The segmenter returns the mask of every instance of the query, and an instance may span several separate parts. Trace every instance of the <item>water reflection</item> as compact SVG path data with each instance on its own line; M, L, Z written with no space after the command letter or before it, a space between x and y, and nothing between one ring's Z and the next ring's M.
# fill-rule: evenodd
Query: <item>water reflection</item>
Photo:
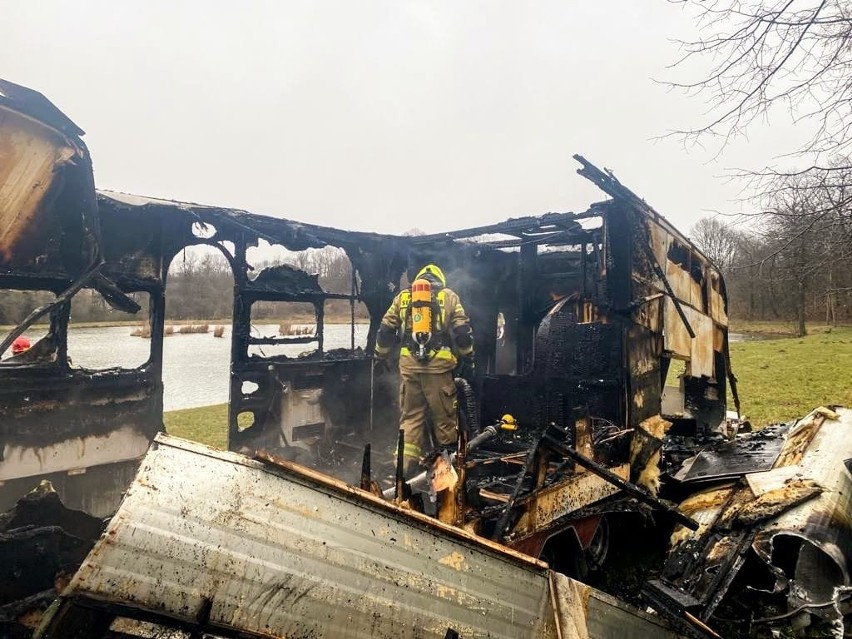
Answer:
M228 400L229 384L231 332L228 326L223 338L215 338L212 332L201 334L177 334L166 337L164 341L164 363L163 374L165 411L224 403ZM104 369L118 366L135 368L148 359L151 341L147 339L130 336L131 326L103 328L80 328L69 331L68 350L72 365L92 369ZM343 324L325 326L324 349L350 348L351 343L350 325ZM313 344L295 344L276 348L263 347L264 352L274 351L292 357L314 349ZM356 324L355 329L355 345L363 347L366 342L368 324ZM255 326L256 335L277 336L278 324Z

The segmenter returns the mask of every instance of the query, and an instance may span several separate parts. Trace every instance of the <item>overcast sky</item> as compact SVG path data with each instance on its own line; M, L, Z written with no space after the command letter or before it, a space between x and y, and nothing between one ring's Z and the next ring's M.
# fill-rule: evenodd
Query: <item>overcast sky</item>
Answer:
M488 223L514 216L583 209L604 196L575 172L574 152L615 171L616 176L684 230L711 211L736 212L739 188L721 177L727 167L761 167L788 148L797 131L782 121L754 131L715 160L713 151L684 147L678 140L654 140L667 131L700 123L704 103L669 91L653 79L676 78L664 68L679 56L673 39L695 33L691 15L665 0L433 1L370 0L247 2L7 2L0 48L0 76L42 92L86 131L98 188L219 205L350 229L401 232L415 227L430 232Z

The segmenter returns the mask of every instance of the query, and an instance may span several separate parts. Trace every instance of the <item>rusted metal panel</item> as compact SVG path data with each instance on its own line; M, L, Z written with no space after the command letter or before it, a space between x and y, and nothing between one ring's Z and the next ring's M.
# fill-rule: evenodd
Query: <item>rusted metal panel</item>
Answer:
M547 571L534 561L527 561L425 520L407 515L356 490L314 482L310 474L298 474L160 435L106 532L65 591L65 598L85 598L148 610L173 619L194 623L200 610L209 609L208 624L273 637L413 637L442 636L451 627L465 637L555 637L550 606ZM62 636L59 628L51 636Z
M582 583L558 573L552 573L551 582L560 639L675 639L680 636L657 617L631 608L613 598Z

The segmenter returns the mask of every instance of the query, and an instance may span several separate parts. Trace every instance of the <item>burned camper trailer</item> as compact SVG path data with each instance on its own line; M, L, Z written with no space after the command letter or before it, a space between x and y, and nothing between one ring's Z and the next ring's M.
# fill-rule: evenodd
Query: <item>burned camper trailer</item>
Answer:
M655 458L661 433L643 433L641 424L658 415L693 433L718 425L724 415L728 367L724 284L717 269L668 223L610 175L579 157L581 172L613 198L581 213L556 213L515 219L484 227L425 236L401 237L339 230L215 207L94 191L91 163L79 129L41 95L8 82L2 84L4 167L0 288L45 300L6 335L0 347L0 506L7 507L42 479L50 479L67 505L101 516L113 511L154 434L162 428L162 364L167 271L172 259L188 246L205 245L219 250L233 269L234 291L228 443L232 450L268 449L321 464L330 443L346 440L355 445L373 441L373 450L393 449L397 414L395 381L372 376L372 342L382 314L406 278L425 262L439 261L468 308L476 336L479 377L474 385L478 400L468 420L474 429L495 424L507 413L516 417L522 443L552 425L572 448L583 441L586 453L625 476L631 439L643 463ZM73 297L85 293L99 296L112 307L146 317L152 335L146 361L136 368L89 369L68 359L68 331ZM287 265L253 269L247 252L263 242L297 251L333 246L344 250L353 267L348 291L324 291L315 276ZM262 303L309 303L315 318L313 335L265 336L252 331L253 309ZM356 344L354 328L347 348L327 350L323 341L326 306L335 299L351 305L364 304L371 318L367 340ZM35 323L50 321L45 335L21 356L5 356L12 341ZM313 349L302 357L277 354L276 347L297 343ZM505 486L484 487L478 492L503 498ZM681 375L670 375L677 362L686 363ZM554 292L563 295L559 303L550 305Z
M41 95L7 82L0 84L0 148L5 159L0 176L0 290L27 300L31 307L2 338L0 350L0 511L12 507L21 496L47 479L67 506L102 518L114 512L157 433L163 429L163 353L169 264L187 247L204 246L224 256L233 277L228 448L279 467L293 460L395 501L401 510L425 511L444 524L497 542L579 577L605 564L612 521L659 516L658 542L675 522L694 530L699 523L658 495L661 473L674 469L724 419L727 395L737 396L728 356L725 287L719 271L688 240L616 178L577 155L581 173L611 198L581 212L522 217L491 225L424 236L396 236L340 230L231 209L95 190L91 163L79 129ZM456 457L425 458L423 477L402 478L392 464L398 436L398 377L374 374L373 347L380 319L396 293L428 262L438 262L465 303L476 337L477 378L462 386L462 434ZM91 295L123 313L141 318L151 330L143 362L137 366L92 366L67 356L75 296ZM324 289L317 275L289 264L262 266L251 258L261 244L298 252L337 247L347 256L352 272L345 288ZM310 309L309 330L295 335L259 332L255 326L260 310L283 309L282 322L293 305ZM333 307L336 319L348 307L349 341L330 347L327 321ZM44 335L22 354L5 354L16 338L45 323ZM454 479L439 495L432 475L437 467ZM360 305L370 320L366 330L357 324ZM679 450L662 448L673 437L684 443Z

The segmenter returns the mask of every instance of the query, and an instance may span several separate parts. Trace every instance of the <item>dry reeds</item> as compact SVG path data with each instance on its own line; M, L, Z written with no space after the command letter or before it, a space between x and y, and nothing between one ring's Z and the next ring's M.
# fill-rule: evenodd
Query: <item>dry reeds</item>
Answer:
M150 326L146 325L135 328L130 335L133 336L149 339L151 338L151 331Z
M207 324L194 325L190 324L177 326L171 325L164 327L164 336L170 336L178 334L184 334L207 333L209 332L209 325Z
M314 335L316 331L315 325L295 324L288 322L281 322L279 325L279 335L286 336L309 335Z
M183 325L178 328L178 333L183 334L194 334L209 333L209 324L201 324L199 325Z

